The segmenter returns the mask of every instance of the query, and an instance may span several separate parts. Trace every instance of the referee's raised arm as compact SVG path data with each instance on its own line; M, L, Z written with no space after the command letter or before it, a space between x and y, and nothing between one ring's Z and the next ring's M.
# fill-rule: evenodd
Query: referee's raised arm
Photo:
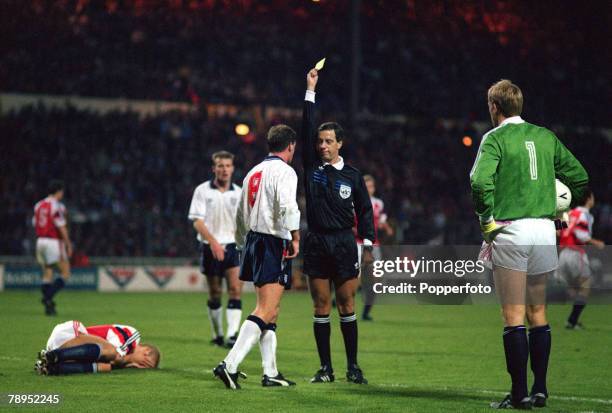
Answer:
M311 168L313 164L318 163L318 155L316 151L315 142L314 112L315 94L316 85L318 80L318 71L313 68L306 75L307 87L303 105L303 116L302 121L301 136L303 147L303 157L302 157L305 170Z

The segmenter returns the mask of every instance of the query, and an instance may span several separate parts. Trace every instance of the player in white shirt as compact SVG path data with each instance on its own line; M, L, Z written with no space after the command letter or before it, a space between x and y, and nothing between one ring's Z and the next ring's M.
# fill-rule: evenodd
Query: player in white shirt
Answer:
M242 283L239 279L239 255L236 249L235 239L236 225L236 214L242 191L238 185L232 183L232 177L234 170L234 155L226 151L219 151L212 155L213 171L215 178L199 185L194 192L188 216L197 232L197 238L201 245L201 271L206 277L209 292L208 309L208 315L211 323L212 337L212 343L220 346L224 345L222 298L222 279L226 278L229 297L226 310L227 326L227 337L225 342L229 348L235 343L242 314L242 306L241 297Z
M296 385L295 383L286 379L278 371L276 365L276 321L283 292L291 286L291 259L295 258L299 251L299 233L300 213L296 199L297 183L297 176L294 170L289 166L295 153L296 141L296 132L286 125L277 125L269 129L267 137L270 154L259 164L252 168L243 181L244 189L237 213L236 243L241 252L240 280L253 282L256 290L257 300L256 308L242 324L236 343L226 357L213 371L214 375L220 379L228 389L239 389L238 378L241 374L238 370L239 365L255 344L259 342L262 358L263 375L262 382L263 387Z

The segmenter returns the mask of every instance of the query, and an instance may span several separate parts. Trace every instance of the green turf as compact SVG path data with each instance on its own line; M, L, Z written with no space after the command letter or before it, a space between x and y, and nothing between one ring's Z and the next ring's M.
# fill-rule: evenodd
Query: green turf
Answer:
M298 383L297 387L265 389L260 386L260 353L255 347L241 367L249 375L241 391L230 392L209 372L225 355L225 350L208 345L210 332L205 310L205 296L198 294L104 294L89 292L64 292L57 298L59 317L44 317L37 293L0 292L0 393L60 393L64 399L59 410L86 412L105 410L108 405L119 411L173 411L282 412L299 411L326 412L488 412L488 402L501 398L508 385L501 343L501 324L498 308L487 306L379 306L373 310L374 323L360 323L360 363L371 384L367 386L349 384L343 379L345 363L337 315L332 316L332 349L338 381L332 384L308 384L308 378L319 367L312 332L310 298L304 293L288 293L283 300L278 331L278 366L284 374ZM541 412L612 412L612 356L610 349L612 306L589 306L582 319L589 329L582 331L566 331L562 326L570 306L550 306L549 311L553 332L553 351L549 374L550 406ZM123 323L138 327L145 341L158 344L163 354L159 371L119 371L112 374L63 377L39 377L32 370L36 352L43 347L54 324L70 319L78 319L86 324ZM248 310L253 307L254 295L246 294L243 307Z

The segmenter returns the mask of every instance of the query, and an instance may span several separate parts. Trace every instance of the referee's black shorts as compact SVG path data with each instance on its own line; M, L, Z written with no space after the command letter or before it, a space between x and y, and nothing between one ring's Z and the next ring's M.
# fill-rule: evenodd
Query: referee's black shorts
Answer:
M343 230L324 232L315 232L309 231L304 238L303 267L303 272L311 278L340 279L351 279L359 276L358 247L354 235L351 229Z
M219 261L214 258L211 248L209 244L202 243L200 263L200 270L205 276L224 277L225 275L225 271L231 268L238 267L240 263L239 260L239 254L236 248L236 243L226 244L225 247L224 261Z

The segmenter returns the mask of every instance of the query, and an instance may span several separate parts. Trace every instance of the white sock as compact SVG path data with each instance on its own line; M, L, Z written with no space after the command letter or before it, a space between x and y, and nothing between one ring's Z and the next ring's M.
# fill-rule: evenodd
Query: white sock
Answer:
M276 334L274 330L265 330L261 335L259 342L260 352L261 350L263 373L269 377L275 377L279 374L276 365L276 357L277 339Z
M208 310L208 314L211 325L212 335L213 335L213 339L219 337L223 337L223 312L221 307L212 310L209 306Z
M227 338L234 337L232 336L236 335L240 326L240 322L242 313L242 309L238 309L226 308L227 330Z
M236 342L224 360L227 368L230 373L236 373L239 365L244 359L251 349L259 340L262 332L258 324L248 319L243 322Z

